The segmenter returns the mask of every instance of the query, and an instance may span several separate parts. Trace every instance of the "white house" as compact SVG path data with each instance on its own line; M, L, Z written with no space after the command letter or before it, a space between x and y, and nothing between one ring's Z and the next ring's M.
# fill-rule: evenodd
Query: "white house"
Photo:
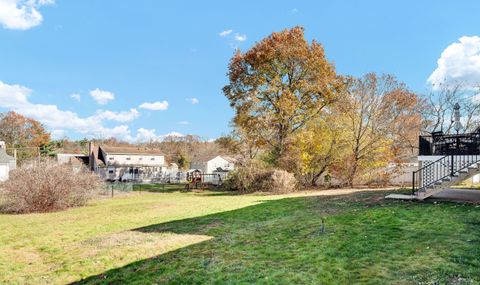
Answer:
M100 146L95 150L92 144L90 148L90 161L91 169L98 173L102 177L108 180L113 180L150 179L160 177L166 169L164 154L160 151L155 149L150 149L139 147L120 147Z
M228 156L218 155L219 156L200 158L194 158L190 165L190 169L196 169L200 170L203 174L223 173L228 172L234 170L236 160Z
M10 171L16 168L16 160L14 157L10 156L6 153L6 147L5 142L1 141L0 142L0 181L4 181L8 180Z

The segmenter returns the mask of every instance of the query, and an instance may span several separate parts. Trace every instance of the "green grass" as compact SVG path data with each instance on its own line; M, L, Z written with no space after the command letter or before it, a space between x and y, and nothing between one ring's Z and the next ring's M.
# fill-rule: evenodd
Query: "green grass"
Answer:
M95 202L86 207L56 213L24 215L0 215L0 284L61 284L77 281L81 284L334 284L480 284L480 208L475 205L389 201L383 199L385 192L379 191L327 196L331 192L325 191L276 196L236 195L216 192L177 192L173 189L150 189L161 193L141 192Z

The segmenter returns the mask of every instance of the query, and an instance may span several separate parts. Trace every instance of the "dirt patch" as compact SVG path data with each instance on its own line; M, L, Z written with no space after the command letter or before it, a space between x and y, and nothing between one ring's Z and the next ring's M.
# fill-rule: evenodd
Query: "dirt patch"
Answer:
M116 252L136 252L143 257L161 254L177 248L181 246L193 244L211 239L212 237L204 235L178 234L167 232L162 233L154 232L124 231L126 232L122 232L86 240L80 242L74 245L72 249L74 251L78 251L82 257L92 257L108 251L112 254Z

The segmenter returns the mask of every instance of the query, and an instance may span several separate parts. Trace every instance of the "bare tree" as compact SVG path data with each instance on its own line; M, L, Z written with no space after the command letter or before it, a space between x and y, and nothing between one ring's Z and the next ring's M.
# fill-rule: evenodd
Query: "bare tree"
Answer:
M354 180L362 169L372 169L379 165L384 165L390 162L403 159L406 150L411 152L419 135L421 120L420 110L421 106L421 100L416 94L409 91L406 86L391 75L376 76L373 72L359 79L351 79L347 94L341 98L337 104L338 112L343 114L344 120L343 128L348 137L349 153L339 167L343 171L342 176L346 177L346 181L349 185L353 185Z
M426 106L423 110L422 114L424 118L423 132L431 133L432 132L441 131L444 133L452 133L453 131L454 122L453 117L455 104L459 104L461 108L463 131L468 132L474 131L479 127L480 119L480 92L479 88L466 88L464 84L456 82L458 83L442 84L438 86L425 97Z

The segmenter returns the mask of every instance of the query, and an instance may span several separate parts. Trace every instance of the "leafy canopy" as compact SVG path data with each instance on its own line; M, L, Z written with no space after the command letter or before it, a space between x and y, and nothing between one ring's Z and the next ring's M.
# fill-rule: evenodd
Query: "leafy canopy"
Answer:
M338 91L342 86L337 78L333 65L326 59L323 47L315 41L310 44L305 40L303 27L295 27L289 30L273 33L258 43L245 53L238 51L231 60L228 73L230 83L222 89L236 112L232 123L245 132L246 136L262 144L269 145L279 158L287 149L291 135L295 133L309 121L319 115L324 107L331 103L335 98Z

